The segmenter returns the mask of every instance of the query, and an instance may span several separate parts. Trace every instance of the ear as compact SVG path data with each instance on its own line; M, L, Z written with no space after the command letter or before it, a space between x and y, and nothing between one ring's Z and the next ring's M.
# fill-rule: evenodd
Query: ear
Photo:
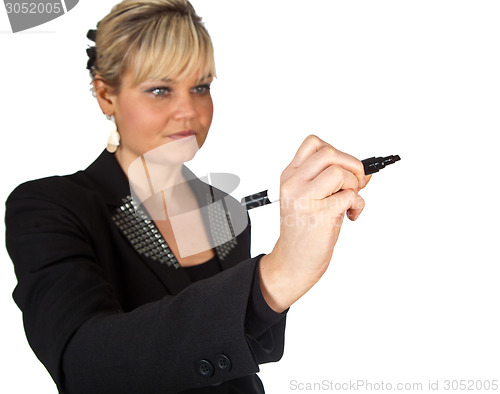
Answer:
M117 96L114 92L114 89L103 81L97 76L94 79L93 85L97 100L100 107L103 113L110 116L115 114L115 104Z

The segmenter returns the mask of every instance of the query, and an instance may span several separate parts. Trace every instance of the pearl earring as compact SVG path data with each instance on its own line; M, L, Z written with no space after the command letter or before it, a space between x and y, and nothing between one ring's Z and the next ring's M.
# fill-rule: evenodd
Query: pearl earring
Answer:
M108 137L107 144L106 148L108 152L112 153L116 152L120 142L120 135L117 129L115 128L116 129L111 131ZM114 121L114 117L106 114L107 118Z
M120 135L117 130L113 130L109 135L106 148L108 152L112 153L116 152L117 149L119 145L120 139Z

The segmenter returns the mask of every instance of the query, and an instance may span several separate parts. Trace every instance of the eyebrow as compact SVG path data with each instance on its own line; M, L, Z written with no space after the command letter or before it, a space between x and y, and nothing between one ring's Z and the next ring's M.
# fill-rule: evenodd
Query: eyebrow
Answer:
M197 84L205 80L214 77L210 74L208 74L198 79L195 83L196 84ZM159 81L175 84L176 82L176 81L169 78L163 78Z

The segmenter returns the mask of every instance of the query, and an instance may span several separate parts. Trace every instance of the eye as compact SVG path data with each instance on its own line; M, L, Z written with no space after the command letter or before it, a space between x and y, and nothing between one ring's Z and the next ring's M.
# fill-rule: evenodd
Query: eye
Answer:
M170 88L166 87L153 87L155 88L148 89L147 92L151 93L155 96L159 97L166 96L171 91Z
M210 85L208 84L203 84L205 85L200 85L193 88L192 91L197 94L205 94L209 93L210 89Z

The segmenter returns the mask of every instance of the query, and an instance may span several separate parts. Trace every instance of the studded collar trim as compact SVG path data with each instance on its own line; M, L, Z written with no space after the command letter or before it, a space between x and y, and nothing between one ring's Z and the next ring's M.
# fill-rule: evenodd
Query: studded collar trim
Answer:
M121 167L117 161L115 155L104 150L101 154L85 171L92 179L102 194L110 210L112 220L133 247L144 259L176 270L180 268L179 263L153 221L146 212L136 205L132 199L127 178ZM182 170L189 174L188 179L194 179L189 183L195 192L199 205L207 207L203 216L206 226L217 256L224 268L235 264L230 258L238 243L238 238L235 234L227 208L220 191L215 189L195 178L193 174L184 166Z

